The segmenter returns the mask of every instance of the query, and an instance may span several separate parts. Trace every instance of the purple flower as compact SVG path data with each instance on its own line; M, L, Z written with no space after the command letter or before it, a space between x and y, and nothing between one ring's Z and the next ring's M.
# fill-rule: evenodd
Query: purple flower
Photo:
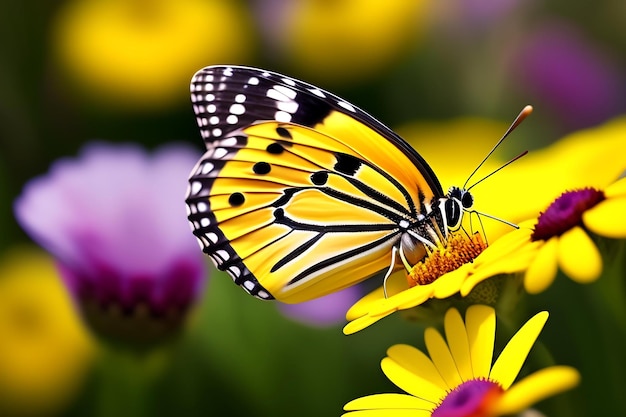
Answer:
M316 327L322 327L333 326L345 322L346 311L363 295L360 287L357 285L335 293L330 294L320 298L305 302L296 304L278 304L279 310L286 316L298 322Z
M90 325L103 335L140 342L153 342L178 330L187 310L203 291L206 273L205 263L187 223L184 204L184 196L189 167L194 165L198 155L188 148L174 145L162 148L150 155L137 146L93 143L84 148L78 158L58 160L47 174L30 181L16 201L14 207L17 220L30 236L56 258L64 281Z
M524 40L513 61L515 79L524 91L536 97L538 106L550 110L560 123L569 129L583 128L602 122L626 109L626 84L622 71L610 57L572 26L556 22L544 25Z

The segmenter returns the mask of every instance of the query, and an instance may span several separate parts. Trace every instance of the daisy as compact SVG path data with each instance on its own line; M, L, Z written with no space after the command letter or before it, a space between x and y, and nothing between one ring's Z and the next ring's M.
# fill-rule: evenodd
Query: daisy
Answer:
M510 340L493 365L492 361L494 349L496 318L494 309L479 304L467 308L465 323L457 309L449 309L445 315L444 324L446 340L436 329L428 328L424 335L429 357L421 351L408 345L394 345L387 352L387 357L382 360L381 367L387 377L407 394L392 393L371 395L354 400L344 405L345 417L398 417L402 416L465 417L493 417L523 411L536 402L574 387L580 382L579 372L569 366L552 366L536 372L513 384L529 352L548 318L548 312L540 312L530 319Z
M467 238L462 232L451 236L446 246L442 246L435 252L413 267L408 277L401 273L393 275L387 282L386 291L381 287L362 298L347 311L346 318L349 322L343 329L345 334L351 334L361 330L397 311L411 309L432 299L445 300L442 305L447 308L451 302L456 301L471 303L485 303L494 304L502 290L502 285L512 284L517 285L515 281L501 281L491 280L484 282L487 278L502 274L510 274L526 270L537 249L537 245L526 245L514 235L505 235L487 247L478 234ZM518 255L513 259L508 259L505 255L514 251ZM472 295L463 301L460 297L466 297ZM473 291L480 283L480 287Z
M517 243L522 252L510 250L506 258L514 262L521 254L532 251L532 258L524 274L524 286L527 292L534 294L544 291L554 280L559 269L567 276L576 282L583 283L593 282L601 275L603 267L602 256L593 238L626 239L626 177L603 189L590 187L573 190L564 193L556 199L536 219L520 224L520 229L511 232L510 240ZM483 274L478 274L469 278L464 284L469 289L487 277Z

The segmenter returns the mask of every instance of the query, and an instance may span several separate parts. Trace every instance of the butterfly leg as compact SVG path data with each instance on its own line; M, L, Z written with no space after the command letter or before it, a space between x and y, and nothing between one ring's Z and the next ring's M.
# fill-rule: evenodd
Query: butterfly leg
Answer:
M388 298L387 287L387 283L388 279L392 273L395 268L396 260L396 255L399 249L395 246L392 247L391 260L390 265L383 279L383 285L384 299Z

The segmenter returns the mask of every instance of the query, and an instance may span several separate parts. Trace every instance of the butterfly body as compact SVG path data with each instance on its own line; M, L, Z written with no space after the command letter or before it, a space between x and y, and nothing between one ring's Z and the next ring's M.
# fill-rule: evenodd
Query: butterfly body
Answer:
M220 269L228 272L237 284L259 298L295 302L305 301L348 287L381 271L398 267L395 252L405 261L416 263L432 248L445 242L449 230L458 226L464 207L459 193L445 195L433 171L418 153L396 134L365 112L325 90L279 74L248 67L215 66L202 69L192 78L191 91L194 110L207 150L192 172L187 198L188 214L193 230L203 249Z

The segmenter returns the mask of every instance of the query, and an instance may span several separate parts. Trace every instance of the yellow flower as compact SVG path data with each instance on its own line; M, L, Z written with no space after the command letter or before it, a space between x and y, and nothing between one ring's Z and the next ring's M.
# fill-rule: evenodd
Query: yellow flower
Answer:
M597 127L573 133L542 150L532 151L525 157L490 178L484 183L471 190L478 210L515 223L534 217L564 190L586 187L602 187L618 178L626 168L626 117L621 117ZM492 221L485 221L486 234L491 240L511 230L508 226ZM512 137L509 141L515 141L517 137Z
M52 260L41 252L30 249L16 249L5 254L0 261L0 415L53 415L68 404L76 393L92 362L95 352L95 345L75 314L69 298L57 275Z
M513 336L492 366L495 336L496 317L493 309L487 306L475 305L467 309L465 323L457 309L449 309L445 315L444 324L447 343L439 332L432 328L426 329L424 337L429 356L417 349L407 345L395 345L390 348L381 363L382 370L392 382L409 394L376 394L354 400L345 405L346 417L399 417L403 416L464 417L492 417L521 412L538 401L572 388L579 383L580 375L575 369L565 366L554 366L540 370L513 384L530 350L548 318L548 313L544 311L534 316Z
M618 178L626 168L626 117L620 117L599 126L570 134L544 149L535 150L471 190L477 210L513 222L519 222L537 216L540 210L546 207L562 190L579 188L585 186L602 187ZM439 123L414 123L398 129L399 133L413 144L437 174L445 189L451 185L460 186L505 130L507 125L487 120L466 118ZM492 171L505 161L502 153L512 154L511 149L524 150L528 143L534 143L527 126L534 123L531 115L507 140L496 155L490 158L474 179ZM510 227L500 222L486 220L484 224L486 235L490 242L502 235L511 231Z
M386 284L387 294L385 295L383 287L378 288L358 301L348 310L346 317L349 322L343 329L345 334L351 334L359 331L397 311L410 309L420 305L431 299L448 299L458 293L462 297L467 297L477 285L488 278L502 274L510 274L526 270L536 252L537 245L528 245L516 235L508 234L502 237L478 254L473 261L469 262L464 254L465 250L462 246L469 247L478 245L476 234L471 241L461 233L451 235L447 246L439 248L448 257L460 256L465 259L461 266L452 264L447 273L438 265L430 266L431 261L437 261L437 257L430 255L412 269L411 274L429 275L428 269L435 269L442 273L438 278L431 277L429 282L409 288L406 275L402 272L391 276ZM487 283L477 289L480 294L476 297L482 302L496 303L501 283L494 283L494 287L485 287ZM516 252L516 257L511 259L504 255Z
M429 0L399 0L392 2L364 2L360 0L306 0L293 3L285 15L284 28L280 33L280 40L283 44L285 54L302 75L310 78L343 84L365 79L379 72L399 58L409 48L418 41L426 18Z
M512 246L502 253L507 262L518 262L520 256L532 256L524 274L524 288L532 294L541 292L550 286L557 274L558 269L573 280L580 283L594 282L601 274L603 266L600 252L592 239L593 235L613 239L626 239L626 177L603 189L590 187L566 192L559 197L536 219L520 224L520 229L511 232L509 239L517 243L516 247ZM483 274L470 277L464 285L473 286L487 277Z
M53 26L53 51L60 65L86 94L115 106L125 108L153 109L170 105L174 101L187 101L189 80L192 74L201 67L217 62L240 62L248 57L251 44L251 25L244 8L237 2L194 0L75 0L67 3L59 12Z

